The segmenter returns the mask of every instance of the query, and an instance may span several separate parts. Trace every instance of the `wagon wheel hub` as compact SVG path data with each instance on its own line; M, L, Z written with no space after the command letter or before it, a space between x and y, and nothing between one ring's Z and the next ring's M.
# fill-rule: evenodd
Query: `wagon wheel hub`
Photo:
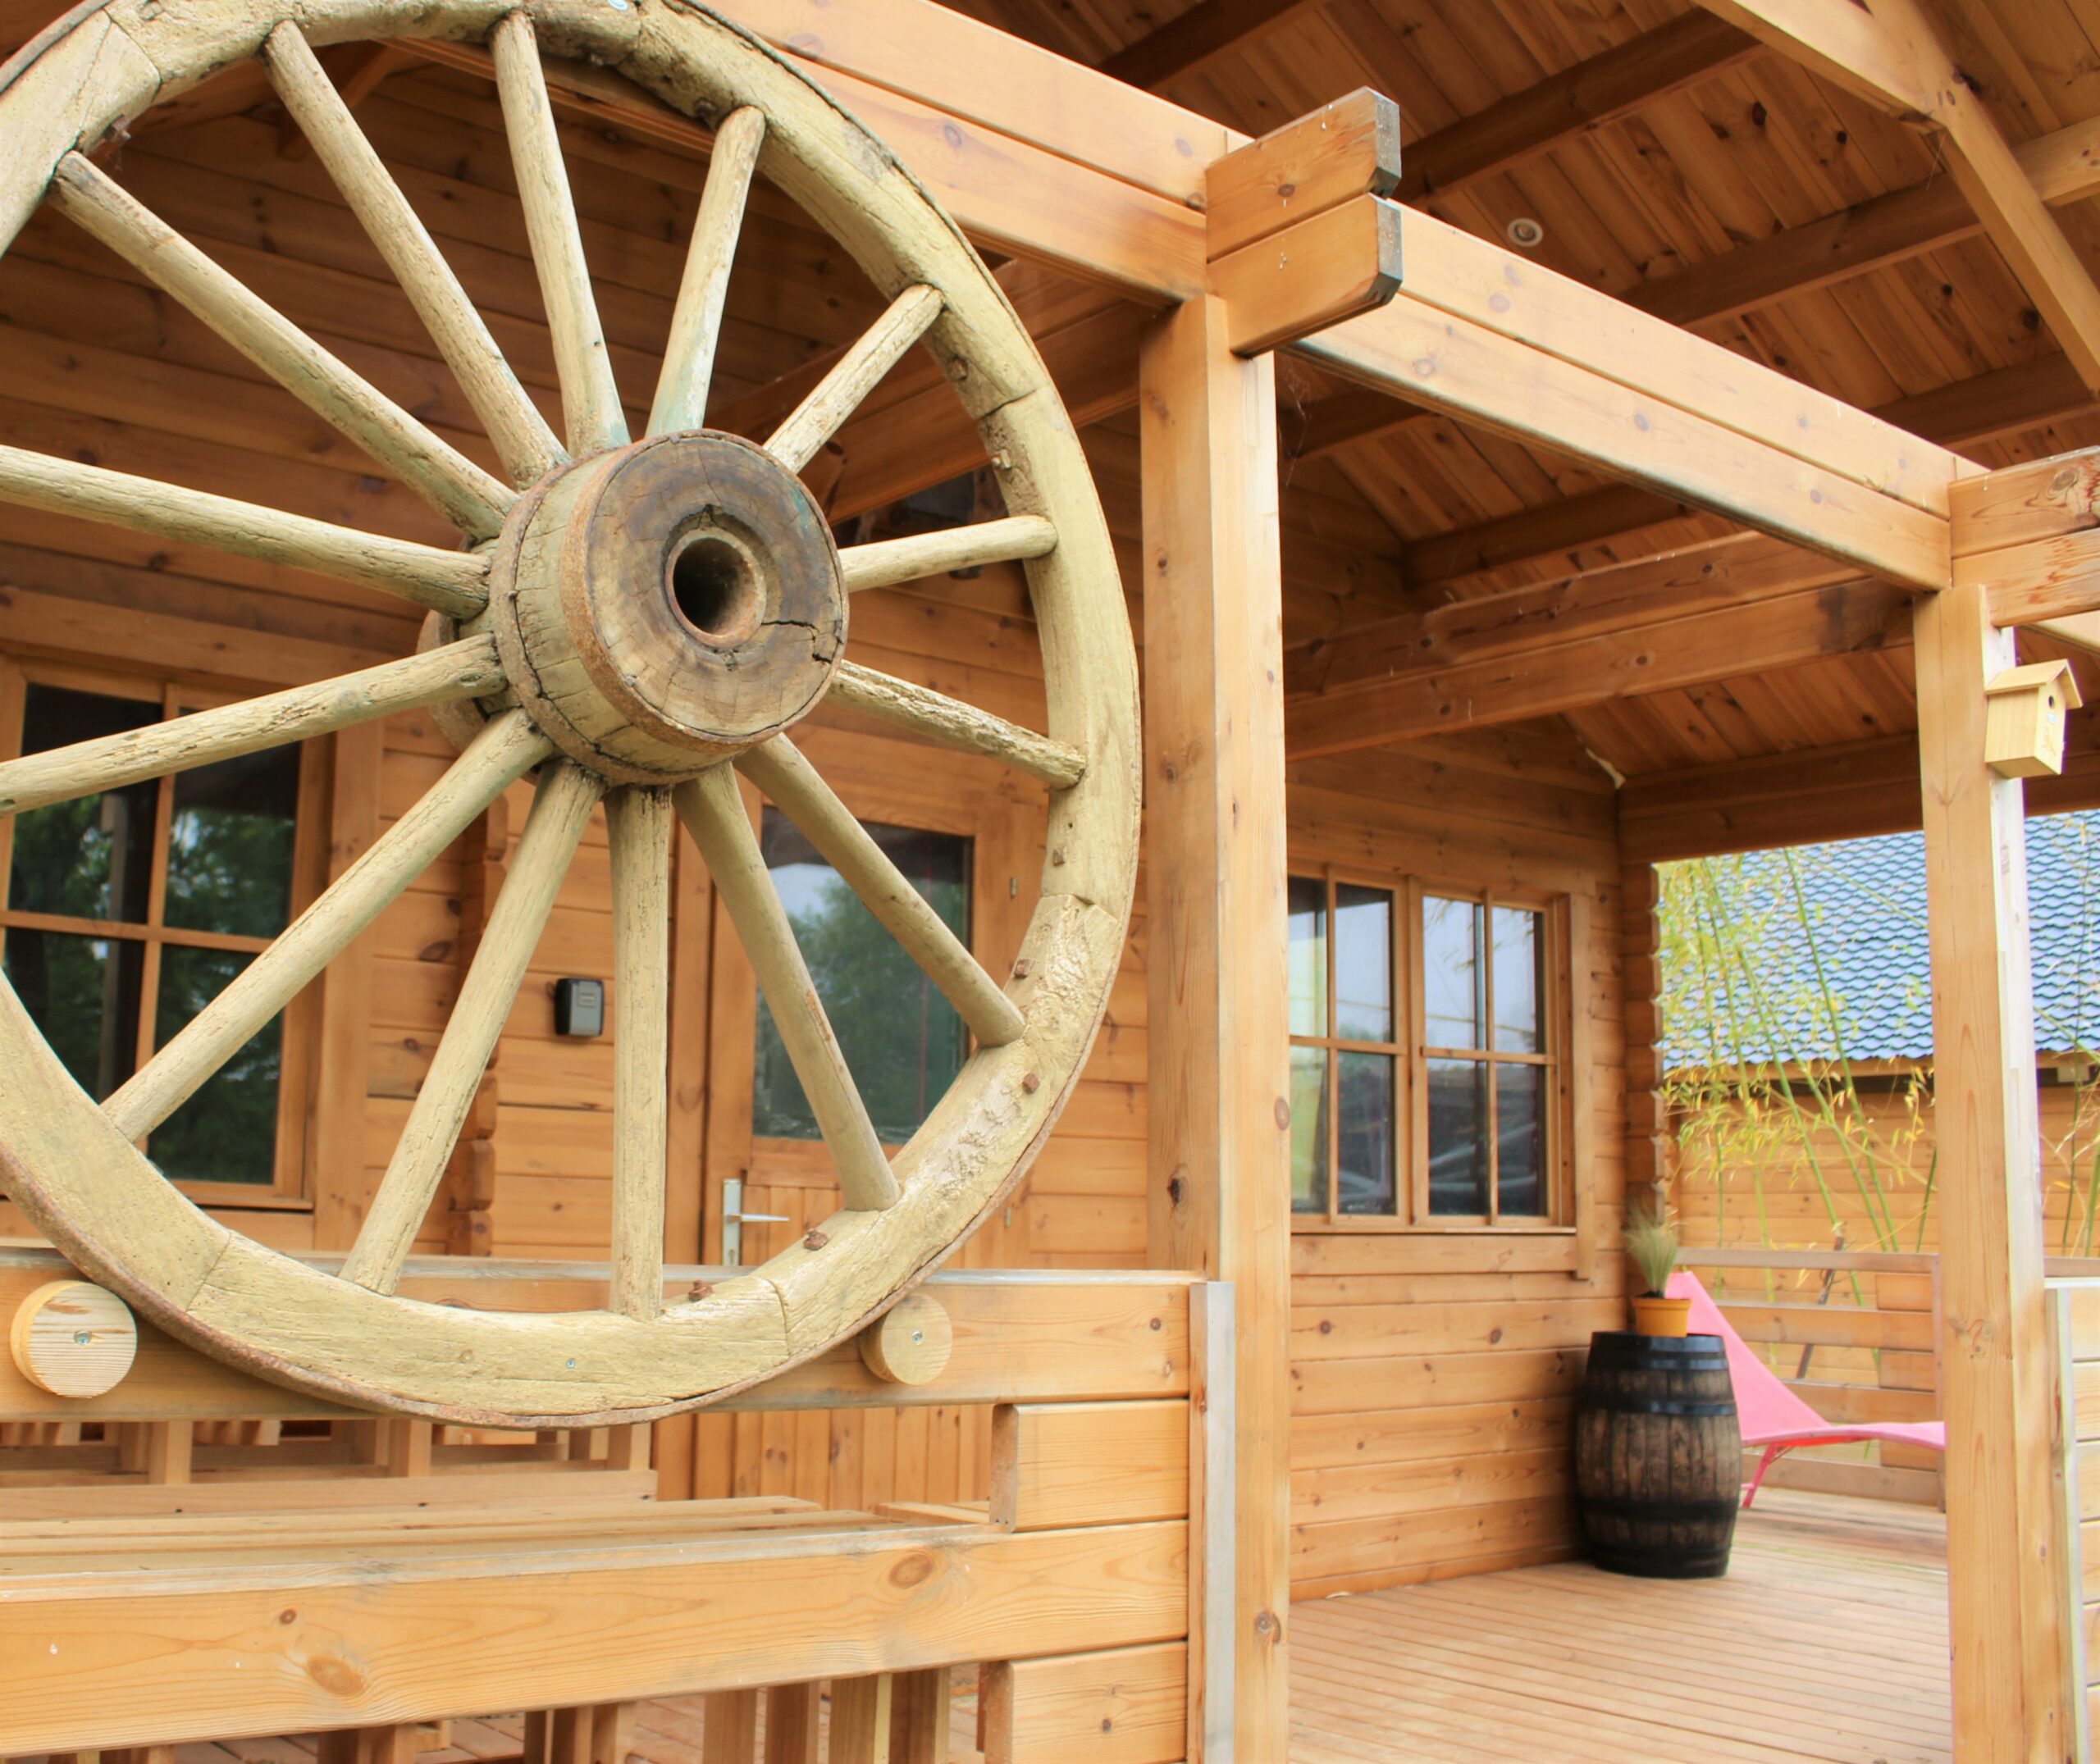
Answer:
M662 435L578 461L559 470L513 509L491 568L491 623L520 703L549 740L577 762L619 782L660 782L690 777L783 732L816 705L838 665L847 636L847 592L838 551L816 503L794 474L756 444L726 433L689 431Z

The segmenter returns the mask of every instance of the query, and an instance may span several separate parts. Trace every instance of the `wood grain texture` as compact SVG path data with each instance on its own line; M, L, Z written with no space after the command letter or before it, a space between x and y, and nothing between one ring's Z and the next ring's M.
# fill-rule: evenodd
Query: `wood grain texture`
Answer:
M496 533L515 493L447 444L158 219L80 154L63 160L52 183L52 198L63 212L185 306L387 469L396 474L476 539Z
M547 311L561 386L568 448L578 457L625 444L628 431L583 251L575 208L548 94L537 39L530 16L522 9L510 13L491 35L497 83L543 299Z
M1192 301L1160 322L1144 344L1142 431L1148 746L1150 1260L1234 1283L1239 1313L1235 1385L1238 1417L1232 1511L1237 1550L1234 1629L1235 1732L1241 1756L1281 1756L1285 1748L1289 1387L1277 1321L1289 1299L1288 1108L1282 965L1285 873L1280 602L1272 367L1235 358L1223 303Z
M472 617L487 604L486 558L369 534L320 520L11 447L0 447L0 499L20 506L99 522L355 582L454 617Z
M764 112L748 107L731 113L719 129L691 242L647 430L651 435L703 426L729 278L746 201L765 134Z
M2051 1347L2044 1317L2036 1094L2026 1067L2034 1038L2021 784L1993 775L1984 761L1987 681L2015 660L2011 636L1992 627L1984 589L1955 587L1919 609L1916 640L1919 736L1933 975L1936 1133L1942 1177L1941 1291L1945 1320L1941 1366L1950 1447L1947 1459L1950 1607L1958 1636L1954 1673L1955 1730L1964 1758L2028 1758L2072 1730L2058 1677L2064 1643L2050 1586Z
M20 814L43 805L321 736L372 719L449 700L495 693L504 684L492 639L482 636L338 679L212 709L0 763L0 814Z
M565 458L559 443L521 385L435 243L355 121L348 97L338 93L296 25L288 21L270 34L261 54L272 84L407 294L491 437L515 485L528 485Z

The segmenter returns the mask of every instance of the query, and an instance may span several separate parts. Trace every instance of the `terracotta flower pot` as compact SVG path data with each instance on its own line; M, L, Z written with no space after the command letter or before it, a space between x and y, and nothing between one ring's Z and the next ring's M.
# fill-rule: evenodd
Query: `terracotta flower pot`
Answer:
M1634 1332L1643 1336L1681 1338L1687 1334L1691 1301L1688 1298L1673 1298L1655 1294L1643 1294L1632 1299Z

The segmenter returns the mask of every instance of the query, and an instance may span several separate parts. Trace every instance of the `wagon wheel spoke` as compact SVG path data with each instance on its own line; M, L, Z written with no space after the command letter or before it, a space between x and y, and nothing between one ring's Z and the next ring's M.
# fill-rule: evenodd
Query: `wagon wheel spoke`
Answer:
M817 995L784 908L773 887L730 767L720 764L675 789L676 810L695 841L752 965L783 1044L833 1160L845 1205L856 1211L886 1210L900 1197L895 1178Z
M696 222L648 426L651 435L698 428L703 425L733 260L765 127L763 112L746 106L731 113L719 130Z
M0 445L0 500L306 570L385 591L457 618L471 618L487 604L487 562L482 557L368 534L335 524L52 456Z
M493 636L484 634L358 672L0 763L0 814L17 814L308 739L377 718L500 691L505 681Z
M349 944L511 783L552 750L522 712L514 710L492 720L444 776L262 952L103 1103L104 1114L129 1137L141 1137L165 1120Z
M999 760L1056 788L1070 788L1084 775L1087 761L1077 750L948 695L844 660L839 665L827 691L830 702L888 722L925 741Z
M527 823L431 1063L369 1210L341 1270L343 1279L378 1292L390 1292L435 1195L570 863L604 786L596 775L564 762L543 772Z
M532 25L523 9L509 14L490 38L499 95L539 284L551 332L568 449L578 456L626 444L629 436L585 259L578 222Z
M1043 557L1056 548L1055 525L1043 517L1022 514L926 534L847 547L839 554L848 592L879 588L935 575L999 563L1023 561Z
M799 472L816 454L896 363L938 317L943 304L938 292L929 286L916 284L899 294L879 318L861 336L763 445L765 450L792 471Z
M794 745L784 736L777 736L739 757L737 766L797 827L954 1006L981 1046L1002 1046L1020 1037L1026 1028L1021 1013Z
M281 24L264 43L260 56L276 90L403 288L492 440L514 483L529 485L567 458L561 444L512 371L455 275L381 160L295 24Z
M669 790L630 786L614 791L606 800L614 914L614 1135L609 1308L642 1321L654 1319L661 1310L668 1119L669 927L670 916L672 809Z
M52 181L51 195L61 211L172 298L477 540L495 535L516 493L454 449L173 230L76 151L61 161Z

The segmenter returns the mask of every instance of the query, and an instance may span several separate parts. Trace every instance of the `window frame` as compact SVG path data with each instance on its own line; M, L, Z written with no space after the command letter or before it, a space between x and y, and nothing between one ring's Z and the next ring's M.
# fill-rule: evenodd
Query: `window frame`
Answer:
M1573 1237L1576 1229L1577 1179L1576 1065L1586 1055L1575 1024L1574 905L1566 892L1413 874L1396 875L1349 864L1297 861L1287 867L1290 878L1319 881L1326 890L1326 1021L1335 1024L1334 905L1338 885L1380 889L1393 900L1391 955L1398 1041L1387 1044L1327 1036L1289 1036L1289 1045L1326 1049L1328 1208L1324 1213L1291 1212L1292 1231L1304 1234ZM1540 914L1542 1020L1546 1051L1538 1056L1497 1053L1493 1050L1431 1050L1426 1043L1426 993L1421 952L1422 902L1425 896L1523 909ZM1501 1217L1493 1160L1494 1083L1489 1080L1490 1206L1486 1214L1432 1215L1428 1210L1427 1060L1449 1053L1495 1063L1542 1065L1549 1071L1542 1171L1546 1211ZM1395 1211L1391 1215L1344 1214L1339 1210L1339 1054L1349 1051L1395 1056Z
M172 832L174 773L158 778L145 922L81 918L17 909L9 905L15 818L0 821L0 953L9 928L143 945L136 1060L141 1064L152 1053L162 952L170 946L258 955L272 939L191 930L165 924L166 887ZM180 1192L201 1206L223 1207L308 1209L312 1206L308 1131L321 1005L320 988L308 987L285 1009L281 1032L275 1151L269 1183L170 1178ZM34 684L159 705L162 720L241 700L246 694L166 677L103 669L54 660L0 655L0 760L21 755L28 688ZM288 923L310 905L326 885L331 740L324 737L300 743Z

